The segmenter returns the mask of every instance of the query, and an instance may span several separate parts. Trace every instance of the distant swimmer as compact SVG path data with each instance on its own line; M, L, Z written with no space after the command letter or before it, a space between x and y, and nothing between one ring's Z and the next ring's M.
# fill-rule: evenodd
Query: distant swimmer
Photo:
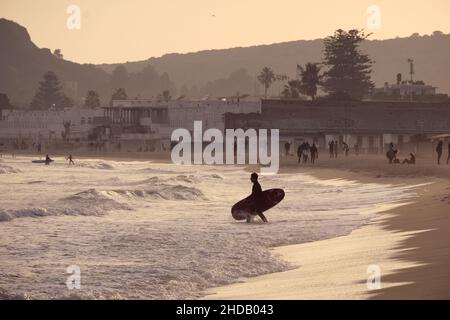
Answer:
M47 153L45 161L45 165L49 165L53 160L50 158L48 154Z
M70 155L65 159L69 161L69 165L75 164L73 160L71 153Z
M266 218L263 213L262 208L264 202L264 198L263 193L261 186L258 181L258 174L256 173L252 173L251 176L251 182L253 183L252 192L251 196L255 204L253 209L254 213L248 216L247 219L247 223L250 223L252 219L252 215L257 215L261 218L263 222L269 222Z

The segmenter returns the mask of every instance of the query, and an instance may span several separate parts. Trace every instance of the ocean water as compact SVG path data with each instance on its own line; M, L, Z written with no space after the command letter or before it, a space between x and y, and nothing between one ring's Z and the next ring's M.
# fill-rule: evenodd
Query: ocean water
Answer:
M268 224L261 223L258 218L251 224L234 221L230 213L230 206L251 192L250 174L241 167L221 166L190 166L154 163L149 161L119 162L92 159L76 161L76 166L69 166L61 157L49 166L31 163L31 158L0 159L0 298L61 299L189 299L201 297L206 288L240 281L244 278L295 268L272 254L269 249L275 246L308 242L344 235L368 222L375 212L382 210L385 205L405 202L415 196L414 187L374 184L364 184L338 179L324 181L305 174L282 174L259 177L263 188L283 188L287 195L279 205L267 212ZM81 289L68 290L66 283L68 278L67 267L77 265L81 272Z

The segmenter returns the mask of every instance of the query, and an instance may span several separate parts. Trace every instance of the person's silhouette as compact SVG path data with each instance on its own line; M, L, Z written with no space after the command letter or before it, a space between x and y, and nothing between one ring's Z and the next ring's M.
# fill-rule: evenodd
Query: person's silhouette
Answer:
M261 218L263 222L268 222L268 221L264 215L262 210L261 208L264 200L261 186L258 181L258 174L252 172L251 176L251 180L253 184L251 197L252 197L255 204L253 210L254 210L254 214L252 215L257 215ZM247 223L251 222L252 217L250 214L247 218Z

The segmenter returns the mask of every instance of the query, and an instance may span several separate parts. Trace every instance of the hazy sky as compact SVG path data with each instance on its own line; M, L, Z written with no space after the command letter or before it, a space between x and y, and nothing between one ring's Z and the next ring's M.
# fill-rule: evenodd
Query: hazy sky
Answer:
M26 27L36 45L52 49L61 48L65 59L79 62L106 63L141 60L174 52L189 52L210 49L267 44L293 40L321 38L330 35L336 28L366 28L368 16L367 9L370 5L377 5L381 11L381 30L371 30L375 33L370 39L382 39L400 36L408 36L415 32L428 35L437 29L450 34L450 0L253 0L69 0L0 0L0 16L17 22ZM69 15L66 11L71 4L81 7L81 30L69 30L66 25Z

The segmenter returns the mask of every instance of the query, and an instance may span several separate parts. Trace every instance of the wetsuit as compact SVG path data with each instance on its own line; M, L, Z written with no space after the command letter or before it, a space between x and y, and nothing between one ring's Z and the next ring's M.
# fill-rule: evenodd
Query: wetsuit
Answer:
M263 194L261 186L258 181L254 181L256 182L253 182L252 193L251 195L254 200L255 204L254 211L264 222L268 222L266 218L263 214L262 207L264 200ZM251 217L248 217L247 222L251 222L249 221Z

